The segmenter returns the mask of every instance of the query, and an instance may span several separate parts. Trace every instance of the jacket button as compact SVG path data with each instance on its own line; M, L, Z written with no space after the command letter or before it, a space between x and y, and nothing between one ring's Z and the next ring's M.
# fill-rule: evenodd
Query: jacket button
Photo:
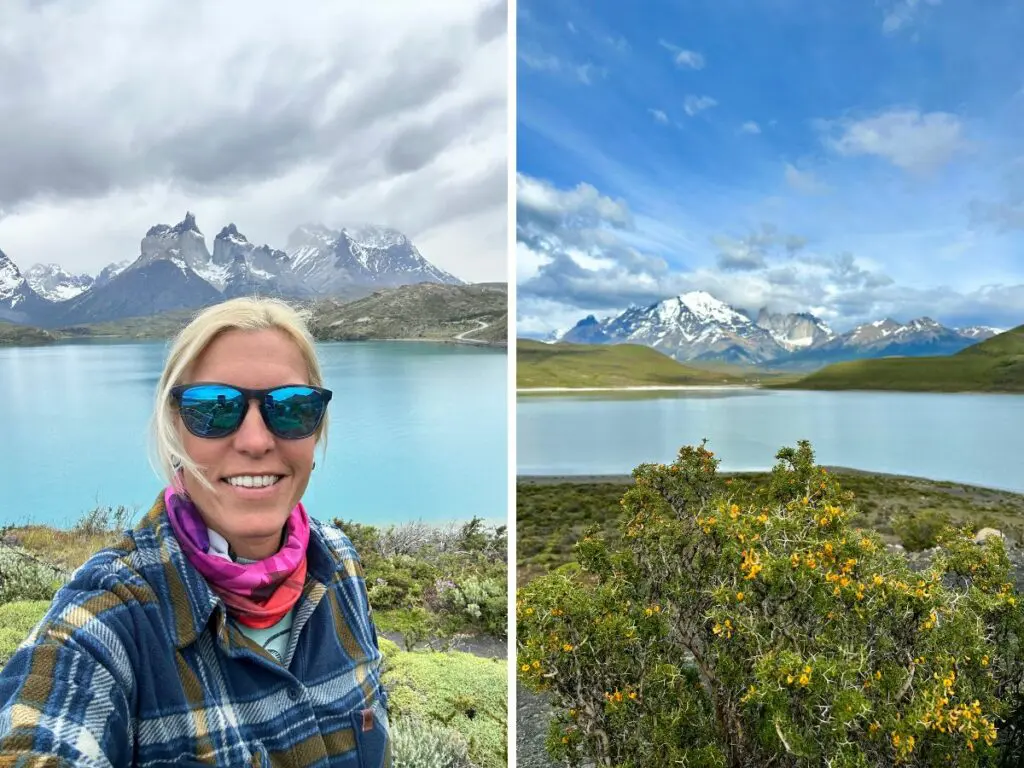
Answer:
M293 686L288 689L287 694L289 698L293 701L297 701L300 697L301 693L297 686Z

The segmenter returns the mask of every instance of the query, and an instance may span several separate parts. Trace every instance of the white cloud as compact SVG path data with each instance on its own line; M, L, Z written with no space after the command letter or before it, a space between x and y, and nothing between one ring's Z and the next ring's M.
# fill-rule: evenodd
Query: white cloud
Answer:
M962 123L956 115L943 112L921 113L916 110L891 110L863 120L823 121L818 124L829 134L824 137L825 145L843 156L873 156L880 157L905 170L915 172L931 171L949 162L956 153L969 148Z
M696 70L704 69L706 63L705 57L699 52L681 48L664 40L658 41L662 47L672 52L674 61L678 67Z
M812 195L821 194L828 191L829 187L824 183L820 181L812 171L801 171L791 164L787 163L785 167L785 179L789 186L801 193Z
M761 130L760 126L756 122L752 121L746 121L741 127L740 132L753 135L760 134Z
M629 245L643 239L645 232L632 232L634 217L625 201L611 199L589 184L562 190L546 181L520 174L517 199L518 327L521 333L541 334L570 326L588 314L599 316L620 312L632 304L648 304L688 290L706 290L736 307L755 311L763 306L782 312L813 312L841 332L856 324L891 316L903 322L926 314L952 327L981 323L1009 327L1021 324L1024 286L989 286L970 291L941 287L912 287L895 280L876 261L844 252L834 253L821 250L798 235L765 224L743 236L723 235L712 238L703 256L716 258L715 264L673 270L664 259ZM885 265L897 270L903 250L898 240L887 239ZM867 253L878 249L865 242ZM935 259L948 257L936 251Z
M717 106L718 102L713 98L709 96L705 96L687 95L684 100L684 110L690 117L694 116L703 111Z
M926 5L937 6L941 4L941 0L891 0L884 14L882 29L885 34L893 34L910 25L915 19L921 6Z
M556 72L561 70L562 66L562 62L558 57L548 53L540 51L521 50L517 52L518 56L518 60L531 69L541 71Z
M668 124L669 120L667 114L663 110L657 109L648 109L649 112L658 123L664 124Z
M579 226L581 222L587 222L592 227L603 221L617 227L628 227L632 225L632 216L626 203L603 195L592 185L580 182L574 189L561 190L545 180L532 177L523 173L517 173L516 198L518 212L517 225L527 225L539 220L550 226L561 226L565 222L572 222L572 226Z

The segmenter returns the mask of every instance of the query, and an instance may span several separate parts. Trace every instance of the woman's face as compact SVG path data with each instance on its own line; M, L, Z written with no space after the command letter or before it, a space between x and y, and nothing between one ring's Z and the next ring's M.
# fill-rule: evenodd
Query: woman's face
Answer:
M249 408L239 429L225 438L207 439L193 436L178 419L179 432L186 452L201 468L215 490L211 493L186 472L184 486L201 513L207 525L228 540L237 555L250 559L263 559L280 549L282 531L291 511L303 496L312 470L316 437L294 440L279 439L269 432L254 401L250 401ZM275 330L248 331L232 330L218 336L198 359L184 382L216 382L244 388L263 389L289 384L309 384L307 368L299 348L283 332ZM227 479L241 475L278 475L281 479L269 488L245 488L231 485Z

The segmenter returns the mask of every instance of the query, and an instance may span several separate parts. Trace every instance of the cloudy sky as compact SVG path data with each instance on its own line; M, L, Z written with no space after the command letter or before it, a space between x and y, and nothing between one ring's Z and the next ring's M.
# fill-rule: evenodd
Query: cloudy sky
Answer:
M175 224L191 209L210 244L221 227L231 221L253 242L284 248L289 233L299 224L317 221L329 226L375 222L396 227L409 236L428 260L468 281L507 279L507 6L504 0L453 0L444 3L295 0L285 3L252 3L245 0L95 0L89 4L48 0L3 0L0 15L0 248L22 269L36 262L57 262L71 270L96 272L108 263L138 256L140 240L153 223Z
M615 0L521 0L518 5L517 262L519 333L536 336L569 325L589 313L600 316L687 290L704 289L740 308L814 312L842 332L858 322L888 316L904 321L925 314L952 326L983 323L1005 328L1024 323L1024 52L1024 8L1018 0L857 0L835 4L809 0L650 0L634 10Z

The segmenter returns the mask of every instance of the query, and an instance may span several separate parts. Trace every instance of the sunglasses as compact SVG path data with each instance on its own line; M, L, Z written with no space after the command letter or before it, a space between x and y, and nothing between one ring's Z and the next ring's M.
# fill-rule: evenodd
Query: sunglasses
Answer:
M277 437L290 440L307 438L313 434L323 421L332 392L323 388L307 385L288 385L262 390L247 389L220 383L201 382L173 387L170 395L176 403L185 426L191 434L201 438L223 438L237 431L248 413L249 402L257 400L261 415L268 430Z

